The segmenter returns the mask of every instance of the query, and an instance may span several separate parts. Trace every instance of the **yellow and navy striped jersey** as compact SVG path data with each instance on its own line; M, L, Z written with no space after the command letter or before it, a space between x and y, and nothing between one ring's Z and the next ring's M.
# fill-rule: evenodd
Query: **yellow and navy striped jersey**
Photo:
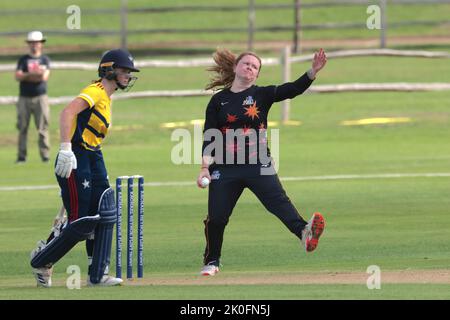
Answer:
M100 82L95 82L82 90L78 97L84 100L88 103L89 107L77 115L75 122L72 127L72 143L75 144L80 145L89 150L96 151L101 149L101 143L107 134L111 119L111 100L107 94L103 86Z

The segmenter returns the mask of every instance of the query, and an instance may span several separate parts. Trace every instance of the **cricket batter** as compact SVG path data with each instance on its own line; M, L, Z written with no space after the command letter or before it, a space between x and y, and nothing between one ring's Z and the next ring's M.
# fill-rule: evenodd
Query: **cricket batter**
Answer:
M37 247L31 254L31 264L38 286L50 287L53 265L79 242L85 240L89 266L87 285L113 286L122 283L122 279L116 278L108 275L114 226L117 214L115 205L114 192L110 186L101 149L101 145L108 132L111 122L111 96L117 89L128 90L132 87L136 79L130 72L140 72L134 66L133 58L127 50L115 49L106 52L101 59L98 70L99 79L92 84L83 89L77 97L63 109L60 115L60 149L56 159L55 170L56 177L60 187L64 206L68 214L68 220L58 228L54 228L47 241L39 241Z

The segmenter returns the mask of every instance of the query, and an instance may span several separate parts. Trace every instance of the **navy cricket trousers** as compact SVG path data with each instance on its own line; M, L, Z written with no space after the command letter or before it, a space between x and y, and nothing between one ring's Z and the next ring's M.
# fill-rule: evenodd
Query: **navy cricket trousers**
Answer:
M268 175L261 175L261 165L212 165L210 168L211 182L209 186L208 213L206 220L204 221L205 227L206 246L204 256L204 265L214 261L217 265L220 259L223 240L224 231L235 206L244 189L247 188L253 192L269 212L278 217L287 228L299 238L301 238L301 233L307 223L300 215L288 197L280 182L277 173L272 169L272 174Z
M73 150L77 160L77 169L73 170L69 178L63 178L56 176L60 187L63 203L68 215L68 218L70 222L82 217L96 215L100 198L103 192L110 187L107 176L107 172L105 166L101 150L95 151L91 151L74 145Z

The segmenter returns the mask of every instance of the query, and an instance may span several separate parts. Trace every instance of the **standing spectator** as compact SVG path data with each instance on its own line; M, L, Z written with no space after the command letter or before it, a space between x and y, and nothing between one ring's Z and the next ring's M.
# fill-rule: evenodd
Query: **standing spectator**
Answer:
M16 80L20 82L20 90L19 99L17 105L17 128L19 131L17 163L25 163L27 155L27 135L31 115L33 114L35 124L39 134L38 144L41 158L43 162L49 162L49 156L50 143L49 132L49 109L47 93L47 83L50 73L50 60L47 56L42 54L43 44L46 40L41 31L33 31L28 34L26 41L29 47L29 53L21 57L18 62L15 76Z

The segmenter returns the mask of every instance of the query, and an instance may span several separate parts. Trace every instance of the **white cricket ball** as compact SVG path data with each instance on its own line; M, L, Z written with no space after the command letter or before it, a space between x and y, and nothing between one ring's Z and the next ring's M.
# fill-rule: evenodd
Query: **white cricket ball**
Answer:
M207 187L209 185L210 181L207 177L203 177L201 180L201 186L203 187Z

